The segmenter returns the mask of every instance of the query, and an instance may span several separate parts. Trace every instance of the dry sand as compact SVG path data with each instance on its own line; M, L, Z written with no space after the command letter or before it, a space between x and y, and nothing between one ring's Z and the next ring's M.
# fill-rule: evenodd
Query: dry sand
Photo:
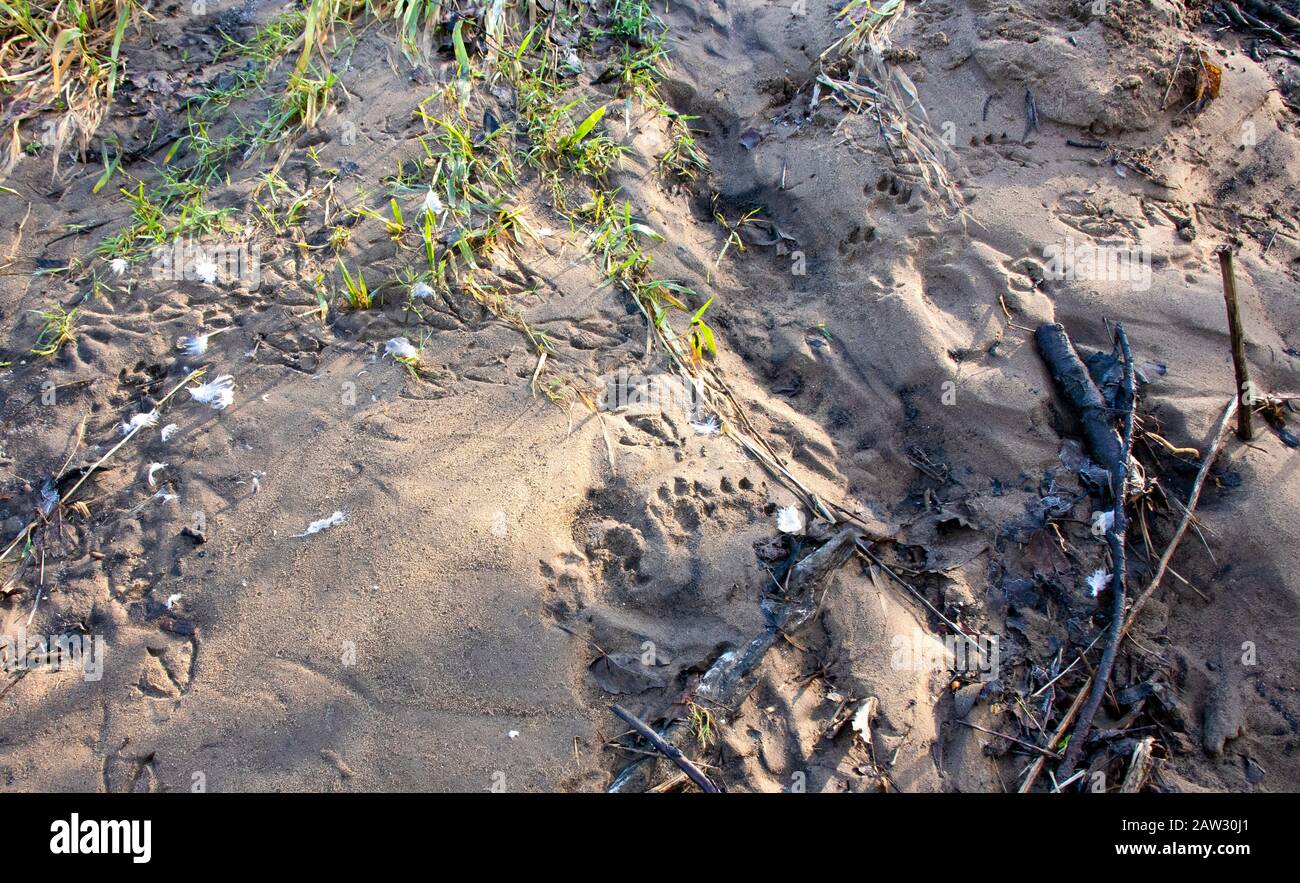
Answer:
M162 416L175 434L141 433L88 486L89 520L75 516L0 599L1 630L52 634L83 628L108 642L102 680L42 671L0 685L0 789L77 790L600 790L637 757L608 707L616 701L658 724L714 659L760 632L777 544L776 510L799 499L724 435L697 433L676 403L634 414L560 407L529 391L537 355L520 333L455 295L431 305L423 381L381 354L388 338L419 335L393 298L382 309L312 318L312 278L335 261L260 227L261 282L253 291L157 280L133 266L129 288L84 300L77 339L50 359L30 355L42 308L81 301L85 275L32 275L37 262L83 258L126 217L125 202L91 190L102 171L93 150L87 163L24 159L5 184L8 268L0 289L0 517L6 542L25 523L85 417L88 464L116 441L117 426L201 364L235 377L235 404L217 413L178 397ZM1263 391L1300 392L1300 328L1296 61L1250 58L1239 35L1195 25L1196 3L1110 1L1099 18L1088 3L911 2L893 32L894 60L914 85L935 138L949 137L960 208L889 157L873 114L852 114L828 101L808 114L820 52L838 38L832 5L690 1L655 5L670 29L672 70L663 94L698 129L713 170L693 186L666 184L654 165L666 142L660 121L614 103L605 124L629 149L612 183L656 232L655 272L711 296L720 374L798 479L896 539L878 546L948 618L1001 642L997 685L956 691L951 673L896 665L895 638L948 630L902 588L852 560L828 579L816 622L769 653L740 706L711 708L716 741L697 755L728 790L1014 791L1030 756L1017 745L962 722L1040 743L1045 697L1028 697L1104 625L1106 605L1083 582L1104 554L1087 527L1094 506L1061 456L1080 431L1036 354L1031 329L1056 320L1085 348L1108 349L1108 323L1123 322L1149 380L1140 397L1144 425L1179 447L1204 448L1234 385L1215 247L1233 234L1252 371ZM1168 578L1120 656L1113 692L1145 683L1146 699L1107 702L1098 719L1115 759L1103 768L1115 787L1134 737L1157 737L1155 790L1291 790L1297 787L1300 500L1296 453L1264 426L1251 447L1231 439L1199 506L1199 533L1184 540ZM526 207L542 239L513 249L500 269L528 320L556 343L555 363L591 388L620 369L651 377L669 372L631 301L601 278L537 191ZM360 31L339 74L349 97L319 124L321 162L351 169L337 189L382 210L380 179L420 153L412 112L434 87L417 85L383 26ZM154 70L156 83L125 90L102 129L131 144L178 123L179 98L224 68L208 65L217 23L266 22L278 6L211 4L207 17L163 13L127 42L132 76ZM1150 280L1043 279L1044 250L1069 244L1149 247ZM1182 44L1202 46L1223 70L1220 96L1195 111L1187 71L1161 103ZM401 266L381 223L363 220L341 255L376 281ZM1070 547L1057 573L1034 579L1044 496L1074 501L1054 519ZM881 702L870 752L849 731L823 736L836 713L872 695ZM253 224L249 191L270 160L234 165L216 200ZM1148 443L1137 452L1170 495L1184 500L1197 461L1156 455ZM725 236L713 209L732 220L755 206L775 226L747 229L748 248L717 261ZM1136 539L1134 586L1143 585L1180 512L1150 515L1151 550ZM650 644L657 664L625 675L633 694L610 694L623 672L592 676L600 653L642 656ZM1105 141L1143 160L1146 175L1065 141ZM300 141L281 172L295 189L319 175ZM176 356L179 336L222 326L202 359ZM166 144L126 165L124 174L153 181ZM169 463L154 478L176 500L149 502L148 463ZM346 520L310 536L294 536L337 510ZM1080 684L1072 674L1055 695L1057 717ZM1027 89L1033 94L1039 127L1025 139ZM455 64L442 54L430 74L446 82ZM593 58L577 81L584 88L604 67ZM323 228L315 207L297 238ZM201 512L203 543L183 532ZM75 236L67 224L107 223Z

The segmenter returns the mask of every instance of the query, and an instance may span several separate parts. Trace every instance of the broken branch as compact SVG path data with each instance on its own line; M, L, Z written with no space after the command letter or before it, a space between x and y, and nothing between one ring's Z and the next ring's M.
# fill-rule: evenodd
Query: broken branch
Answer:
M1056 323L1046 323L1039 326L1035 334L1040 353L1062 393L1079 414L1086 443L1095 461L1113 474L1124 464L1120 458L1121 442L1111 424L1109 408L1082 361L1075 350L1063 326Z
M612 707L612 712L635 730L658 751L671 761L706 793L719 793L717 786L692 762L675 746L665 740L649 726L623 707L617 704Z
M1227 404L1216 428L1213 441L1208 449L1192 487L1183 517L1167 547L1148 586L1135 600L1128 613L1121 631L1121 638L1127 635L1144 605L1159 587L1175 551L1191 523L1209 469L1223 447L1232 417L1239 405L1235 396ZM1058 745L1077 716L1093 680L1089 677L1065 714L1048 743L1048 747ZM1032 763L1024 781L1019 789L1020 793L1026 793L1031 790L1043 768L1046 759L1039 757Z
M1106 534L1113 560L1112 604L1110 630L1100 663L1093 679L1091 695L1081 709L1079 721L1070 740L1059 772L1062 779L1071 777L1090 731L1092 720L1101 703L1120 645L1125 608L1127 567L1126 552L1127 515L1125 510L1128 482L1128 463L1131 452L1136 394L1135 374L1131 349L1122 323L1116 323L1115 333L1124 361L1125 412L1119 461L1112 471L1112 485L1115 491L1113 506L1113 524Z
M1238 410L1238 436L1244 441L1251 441L1253 437L1251 402L1252 397L1245 347L1244 336L1236 288L1233 256L1230 246L1224 245L1217 250L1220 265L1227 311L1236 384L1236 392L1241 406Z

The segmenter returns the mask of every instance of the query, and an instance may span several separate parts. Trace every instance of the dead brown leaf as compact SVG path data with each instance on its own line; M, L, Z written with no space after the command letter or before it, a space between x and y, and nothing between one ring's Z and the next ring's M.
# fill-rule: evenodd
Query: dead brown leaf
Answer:
M1057 575L1068 572L1070 568L1069 562L1054 531L1045 527L1037 530L1031 535L1025 549L1024 560L1036 577L1050 580Z

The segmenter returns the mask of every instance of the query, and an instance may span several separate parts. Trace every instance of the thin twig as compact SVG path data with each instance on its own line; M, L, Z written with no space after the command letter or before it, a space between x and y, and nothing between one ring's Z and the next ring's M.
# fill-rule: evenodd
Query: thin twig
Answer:
M1121 630L1121 638L1127 635L1144 605L1159 587L1171 560L1192 519L1202 489L1210 468L1226 440L1226 436L1237 407L1237 400L1235 395L1227 404L1215 431L1214 440L1208 449L1190 493L1185 514L1167 548L1148 587L1135 599ZM1076 717L1092 682L1091 676L1076 696L1047 745L1057 745ZM1031 764L1025 779L1018 790L1023 793L1030 791L1043 770L1045 759L1040 757Z
M1045 757L1053 759L1057 758L1057 754L1041 747L1024 741L1010 735L985 728L967 721L959 720L957 723L984 733L1000 737L1034 752Z
M917 590L904 580L870 551L860 539L856 544L856 551L861 555L878 566L917 599L939 619L981 654L985 651L977 641L966 634L958 625L948 618L933 605Z
M1101 633L1099 633L1082 653L1064 669L1035 692L1030 694L1030 698L1036 698L1048 689L1063 677L1088 653L1101 637Z
M1238 406L1236 396L1226 406L1216 429L1215 440L1207 453L1191 489L1183 518L1159 562L1155 573L1149 585L1134 601L1122 631L1127 634L1137 614L1161 584L1164 574L1168 569L1176 548L1193 520L1193 515L1210 469L1225 441L1226 431Z
M1252 416L1253 394L1249 375L1244 336L1237 293L1232 250L1230 246L1224 245L1217 249L1221 272L1229 329L1237 392L1242 405L1238 410L1238 437L1247 443L1253 439Z
M1177 79L1183 55L1187 44L1183 44L1180 48L1169 84L1160 104L1160 110L1165 109L1171 91Z
M691 761L675 746L665 740L649 726L621 706L616 704L611 709L613 713L634 729L658 751L671 761L706 793L719 793L717 786Z

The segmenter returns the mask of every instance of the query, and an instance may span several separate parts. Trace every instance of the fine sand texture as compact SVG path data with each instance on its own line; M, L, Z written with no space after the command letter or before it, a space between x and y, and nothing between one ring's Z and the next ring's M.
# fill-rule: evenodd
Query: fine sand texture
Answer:
M1111 353L1115 325L1124 327L1139 378L1127 593L1141 594L1174 532L1235 383L1217 247L1231 245L1257 413L1253 442L1230 434L1207 476L1193 523L1121 648L1071 789L1118 789L1147 737L1153 761L1140 786L1152 791L1289 791L1300 787L1300 484L1290 397L1300 393L1300 55L1273 39L1229 29L1193 0L891 2L859 48L835 1L654 0L641 33L620 32L624 3L463 3L404 48L392 19L342 18L316 57L337 79L309 126L296 122L253 151L248 134L275 112L302 45L267 63L246 49L300 4L249 1L156 9L126 31L124 78L92 140L22 155L5 178L0 303L0 543L21 540L0 566L0 633L102 637L102 678L77 670L0 673L0 789L16 791L600 791L615 787L695 788L610 711L615 703L671 735L724 791L1016 791L1039 759L1033 790L1051 790L1063 745L1051 737L1097 665L1111 619L1108 548L1092 525L1111 505L1083 446L1081 425L1034 345L1040 324L1061 322L1083 356ZM119 238L142 216L131 195L153 192L199 156L196 114L209 141L233 140L201 185L205 210L229 209L217 226L180 237L244 251L238 279L157 270L166 243ZM780 631L736 689L715 691L711 676L786 611L799 563L846 527L862 539L811 585L807 620ZM537 159L526 75L547 55L570 141ZM997 639L996 667L984 673L922 652L963 645L954 632ZM663 36L652 93L640 92L623 59ZM39 356L53 308L77 309L72 337ZM597 136L619 151L604 176L575 165ZM230 375L234 400L214 410L186 389ZM123 437L122 424L157 407L160 416L89 472ZM343 267L377 298L368 310L349 303ZM700 163L664 161L688 131ZM219 330L202 353L177 349L183 337ZM233 88L251 65L269 72L253 89ZM22 143L40 138L39 113L22 119ZM459 174L463 153L497 162ZM105 151L121 160L102 187Z

